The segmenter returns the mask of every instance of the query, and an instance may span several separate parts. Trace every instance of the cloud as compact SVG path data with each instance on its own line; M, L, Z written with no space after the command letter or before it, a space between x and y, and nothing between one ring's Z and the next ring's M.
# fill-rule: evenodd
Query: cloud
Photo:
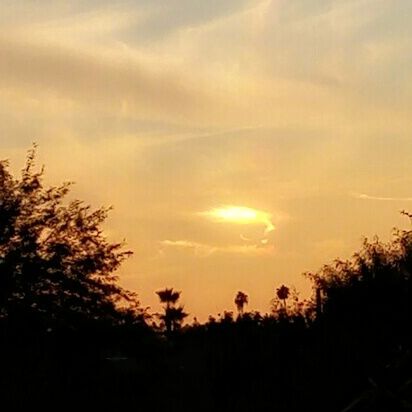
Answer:
M366 200L385 201L412 201L412 197L391 197L373 196L361 193L350 193L351 197L353 197L357 199Z
M205 2L204 0L154 0L149 1L145 0L140 3L140 7L146 9L148 16L141 24L138 24L123 33L122 37L133 44L143 41L143 43L162 40L167 36L173 35L176 31L188 29L212 23L219 19L239 13L255 4L253 0L210 0Z
M243 245L237 245L217 246L186 240L165 240L160 242L162 246L172 248L191 251L191 252L200 257L207 257L216 254L240 254L250 256L263 256L273 254L274 250L273 245L269 245L265 242L257 244ZM164 253L164 249L160 249L160 254Z
M341 2L319 1L309 7L307 3L234 1L205 3L185 1L167 2L119 2L114 6L107 3L87 2L87 7L78 2L60 9L48 1L32 22L23 19L16 28L7 25L0 40L0 88L34 96L43 102L48 99L55 109L86 110L109 113L113 116L204 127L279 127L305 130L329 130L338 123L340 129L363 126L366 119L374 118L369 127L379 129L386 128L407 130L410 126L410 117L406 109L410 100L409 89L402 86L410 77L411 62L404 57L410 55L410 46L401 30L394 38L379 39L379 27L395 19L393 8L385 6L388 16L388 22L373 8L365 14L369 1L361 2L363 6L345 5ZM152 32L164 28L154 44L146 44ZM360 36L359 47L350 42L351 36ZM376 29L362 35L367 24ZM358 59L347 58L352 52ZM337 22L344 25L338 31Z
M149 69L134 59L119 59L115 60L105 57L71 49L21 41L0 37L0 88L5 89L15 88L22 93L29 93L40 99L46 97L59 97L63 102L69 100L86 107L92 105L97 109L109 109L121 115L130 114L156 118L182 119L201 111L206 99L200 91L194 95L178 77L168 73L160 72L153 67Z

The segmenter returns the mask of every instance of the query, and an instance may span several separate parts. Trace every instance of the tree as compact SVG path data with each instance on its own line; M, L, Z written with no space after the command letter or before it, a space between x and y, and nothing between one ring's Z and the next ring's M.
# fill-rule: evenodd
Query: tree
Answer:
M282 318L286 317L288 313L287 302L287 298L288 300L290 293L290 288L284 285L281 285L280 287L276 289L276 293L275 297L271 300L271 309L273 314Z
M181 293L180 291L174 291L173 288L166 288L155 293L159 296L160 302L164 304L164 313L160 315L160 319L164 322L166 330L166 334L170 337L172 333L179 329L183 321L188 315L188 314L184 312L184 307L176 305L180 297Z
M276 290L277 296L281 301L283 301L284 306L286 307L286 300L289 296L289 294L290 292L288 287L284 285L283 285Z
M356 379L379 375L377 371L381 368L381 376L393 376L387 371L396 369L395 375L399 374L397 381L406 379L400 372L400 365L410 370L410 356L412 345L411 337L412 333L412 230L403 230L395 229L393 237L389 242L382 242L376 237L371 241L365 239L359 252L355 253L351 259L345 260L336 259L332 264L325 265L318 273L307 275L314 285L315 293L322 295L318 299L318 319L324 345L332 349L325 361L335 369L339 369ZM377 387L385 388L381 381ZM393 406L386 410L396 410ZM409 218L409 213L403 212ZM346 375L341 373L342 378Z
M234 301L238 311L239 317L240 317L243 315L244 307L247 303L248 305L248 295L241 291L238 291L235 297L235 299Z
M36 145L28 153L26 163L20 178L13 178L7 161L0 161L0 318L9 322L18 319L27 321L33 317L49 324L54 323L74 324L81 319L104 319L117 320L121 313L118 307L123 302L136 302L135 295L119 286L115 272L122 262L131 252L123 249L123 244L109 242L104 235L101 226L106 219L109 208L92 209L77 199L67 203L66 199L72 183L65 183L59 186L46 188L43 183L44 170L35 171Z

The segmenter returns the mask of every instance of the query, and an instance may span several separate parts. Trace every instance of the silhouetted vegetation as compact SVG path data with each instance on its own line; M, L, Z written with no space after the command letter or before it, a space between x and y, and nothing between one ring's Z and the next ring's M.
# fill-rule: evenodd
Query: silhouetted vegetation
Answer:
M159 296L160 302L164 304L164 313L159 316L162 322L161 326L165 328L166 333L169 338L173 335L172 334L179 330L184 320L188 315L184 311L183 306L177 306L177 301L179 300L181 292L179 291L174 291L173 288L166 288L163 290L158 291L155 293Z
M243 315L244 311L244 307L247 303L248 304L248 295L241 291L238 291L235 297L235 301L234 301L238 311L238 315L241 316Z
M305 274L313 284L313 297L303 302L292 287L276 285L269 315L245 311L249 298L245 292L238 291L234 301L238 316L227 310L203 323L183 324L187 315L179 301L181 292L168 288L156 292L163 306L159 327L141 307L135 294L119 286L115 272L129 253L120 243L109 243L100 227L107 217L107 209L94 210L78 200L66 201L71 184L48 188L43 187L43 170L35 171L35 150L30 150L21 178L13 178L6 161L0 162L0 388L4 410L30 410L36 407L59 409L72 407L109 410L178 411L357 411L412 411L412 230L396 230L390 243L365 240L361 250L348 261L337 260L316 273Z

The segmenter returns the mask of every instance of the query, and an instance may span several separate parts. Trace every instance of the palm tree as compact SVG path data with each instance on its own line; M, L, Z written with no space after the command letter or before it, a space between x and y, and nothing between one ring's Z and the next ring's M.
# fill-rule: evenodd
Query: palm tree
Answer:
M288 287L284 285L283 285L277 289L276 294L277 292L277 297L283 302L283 306L286 311L286 300L289 296L290 291Z
M188 315L188 314L184 312L184 307L180 305L181 306L176 306L178 300L179 300L181 292L179 291L174 291L173 288L167 288L155 292L159 296L160 302L164 304L164 313L160 315L160 319L164 322L166 330L166 334L170 337L173 332L180 328L183 321Z
M235 299L234 301L238 311L239 316L240 318L243 314L244 307L247 303L248 305L248 295L241 291L238 291L235 297Z
M181 292L179 291L174 291L173 288L166 288L163 290L157 291L156 293L159 297L161 303L165 303L167 308L168 307L173 306L178 300L180 297Z

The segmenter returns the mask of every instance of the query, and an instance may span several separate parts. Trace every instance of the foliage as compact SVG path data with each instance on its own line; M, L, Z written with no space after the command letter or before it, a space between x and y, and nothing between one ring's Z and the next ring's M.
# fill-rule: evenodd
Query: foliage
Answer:
M159 298L161 303L165 303L168 307L173 305L179 300L181 292L177 291L174 291L173 288L165 288L164 290L160 290L155 293L159 296Z
M182 323L188 314L184 312L184 307L180 305L178 307L177 303L180 297L181 291L174 291L173 288L166 288L158 291L156 293L159 297L161 303L164 303L164 313L159 316L163 323L165 327L167 336L171 336L172 333L177 331L181 327Z
M247 303L248 305L248 295L241 291L238 291L235 297L235 299L234 301L238 311L239 316L243 315L244 307Z
M115 272L123 261L132 253L124 249L121 243L110 243L104 235L101 226L105 220L109 209L105 208L94 210L79 200L65 201L72 185L67 183L49 188L45 187L43 181L43 169L35 171L35 147L28 152L26 163L20 178L13 178L7 161L0 161L0 306L1 316L6 319L23 318L27 320L32 317L43 319L47 324L56 323L74 324L82 319L118 319L120 313L117 307L124 302L133 302L136 308L136 296L119 286Z
M271 312L273 317L280 319L291 321L298 319L308 321L312 320L312 312L313 310L311 302L307 300L300 300L298 291L293 287L289 287L282 285L276 289L275 297L271 301Z

